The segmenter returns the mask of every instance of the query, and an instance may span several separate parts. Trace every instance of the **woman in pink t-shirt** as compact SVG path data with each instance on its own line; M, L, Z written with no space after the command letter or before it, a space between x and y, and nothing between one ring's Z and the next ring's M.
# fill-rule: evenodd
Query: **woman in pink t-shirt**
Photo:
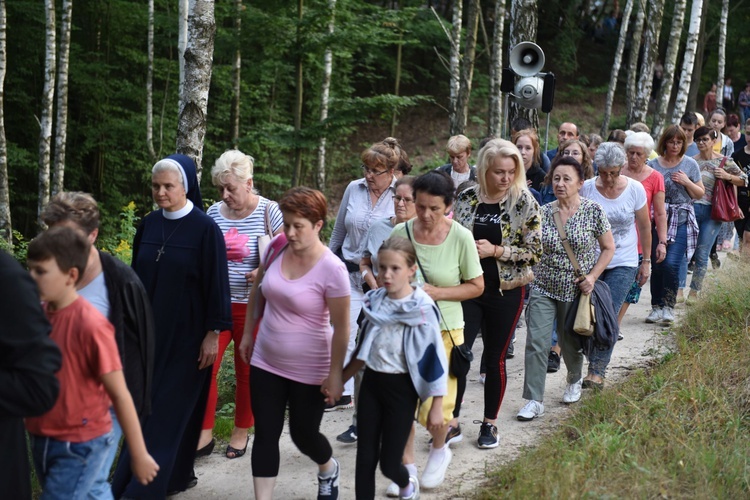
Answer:
M331 446L319 429L326 402L335 402L343 393L342 372L349 336L349 309L350 291L348 274L344 265L320 240L319 233L326 219L327 206L324 194L309 188L299 187L289 190L279 202L284 221L284 235L277 236L269 245L269 249L278 248L279 239L285 237L288 243L269 260L269 250L264 257L249 300L244 333L240 348L240 357L251 366L251 402L255 420L255 435L251 458L255 499L271 499L279 467L279 441L288 405L291 438L300 450L319 465L319 499L338 499L339 464L332 456ZM256 340L252 334L256 323L255 304L266 299Z

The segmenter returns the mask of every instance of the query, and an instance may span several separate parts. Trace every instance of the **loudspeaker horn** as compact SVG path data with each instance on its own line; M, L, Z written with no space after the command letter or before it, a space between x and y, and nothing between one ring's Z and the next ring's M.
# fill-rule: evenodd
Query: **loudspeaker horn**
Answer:
M510 53L509 58L509 62L510 66L516 74L522 77L528 77L533 76L540 72L544 66L545 58L543 51L537 44L528 41L517 44Z
M544 88L544 79L534 76L521 78L516 84L513 96L518 104L523 107L531 109L539 108L542 104L542 100Z

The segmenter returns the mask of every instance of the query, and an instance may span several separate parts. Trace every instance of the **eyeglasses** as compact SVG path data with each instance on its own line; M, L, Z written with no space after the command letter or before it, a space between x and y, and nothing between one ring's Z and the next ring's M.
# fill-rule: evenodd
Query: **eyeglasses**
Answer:
M401 203L399 202L404 202L404 204L409 204L414 203L415 200L411 198L402 197L397 195L393 195L392 198L396 204Z
M388 172L388 170L384 170L380 171L370 169L364 165L359 166L362 170L365 176L370 175L375 177L379 176Z
M582 153L578 150L564 150L562 154L564 155L562 156L582 156Z
M707 136L706 136L699 138L695 139L695 142L698 143L703 143L712 142L710 141L714 140Z
M600 168L598 173L600 177L608 177L612 178L617 177L620 175L621 169L618 169L614 171L608 172L606 172Z

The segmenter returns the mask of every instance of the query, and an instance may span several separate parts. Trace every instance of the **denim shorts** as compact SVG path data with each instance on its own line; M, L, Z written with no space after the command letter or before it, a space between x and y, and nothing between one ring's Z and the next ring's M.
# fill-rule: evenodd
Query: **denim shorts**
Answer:
M49 437L31 435L31 447L35 468L43 490L40 500L59 500L85 499L91 491L110 450L118 444L115 438L114 432L111 430L105 434L91 440L78 443L57 440Z

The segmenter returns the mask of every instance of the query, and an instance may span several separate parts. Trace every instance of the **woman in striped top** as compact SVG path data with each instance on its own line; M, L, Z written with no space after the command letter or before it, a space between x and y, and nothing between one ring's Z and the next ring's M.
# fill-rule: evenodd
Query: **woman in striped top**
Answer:
M235 365L236 381L235 404L235 425L225 453L227 458L238 458L245 454L248 440L248 429L255 424L250 403L249 366L238 358L238 346L243 334L248 296L259 265L258 238L267 234L269 229L274 234L281 232L283 221L278 204L258 195L253 188L253 158L237 150L230 150L222 154L211 170L212 182L218 189L222 200L211 206L206 212L219 226L225 238L232 305L233 329L220 334L219 353L214 365L209 397L204 417L202 431L198 446L197 456L205 456L212 452L215 442L212 436L217 399L217 376L225 350L231 341L235 341Z

